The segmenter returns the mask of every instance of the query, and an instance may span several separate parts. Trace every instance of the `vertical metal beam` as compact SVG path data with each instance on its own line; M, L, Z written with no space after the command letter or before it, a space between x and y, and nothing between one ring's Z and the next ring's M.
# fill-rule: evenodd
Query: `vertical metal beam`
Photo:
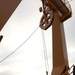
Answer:
M69 64L68 64L68 56L67 56L66 42L65 41L64 27L63 27L63 23L60 21L59 14L57 11L54 12L54 20L52 25L52 37L54 38L52 40L53 40L53 70L52 70L52 75L61 75L65 73L65 75L69 75L68 72L66 72L68 70L69 67ZM66 72L66 73L65 72Z

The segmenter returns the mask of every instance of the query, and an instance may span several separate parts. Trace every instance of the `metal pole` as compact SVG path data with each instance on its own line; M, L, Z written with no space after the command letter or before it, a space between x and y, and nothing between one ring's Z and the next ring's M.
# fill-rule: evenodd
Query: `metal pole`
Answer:
M52 38L53 43L52 41L53 45L53 66L52 75L61 75L65 73L65 72L67 73L66 74L64 75L69 75L69 73L67 72L66 71L67 71L69 67L68 60L67 52L65 38L64 29L63 24L60 20L59 16L60 16L58 12L56 11L54 11L54 20L52 26L52 36L53 40Z

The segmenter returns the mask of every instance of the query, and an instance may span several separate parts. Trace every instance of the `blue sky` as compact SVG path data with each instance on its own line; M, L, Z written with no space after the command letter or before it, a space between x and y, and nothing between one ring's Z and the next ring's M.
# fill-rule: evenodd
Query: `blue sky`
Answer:
M4 37L1 43L0 44L0 60L1 60L13 51L22 43L26 40L39 25L40 20L42 13L39 12L39 7L42 5L40 0L39 1L37 0L22 0L22 1L11 17L6 24L0 33L4 35ZM42 39L40 27L36 32L22 47L16 52L4 61L1 63L0 64L0 74L3 75L32 75L30 74L35 75L45 75L45 67L44 63L45 63L44 59L43 50ZM68 55L70 66L75 63L75 38L74 40L75 36L75 28L74 30L75 26L74 27L75 23L75 0L74 0L70 2L72 9L72 14L73 12L72 18L71 18L64 23L65 32L67 48L68 52ZM47 50L49 62L49 66L50 72L51 74L52 66L52 35L51 28L53 27L51 27L46 31L44 32L45 34Z

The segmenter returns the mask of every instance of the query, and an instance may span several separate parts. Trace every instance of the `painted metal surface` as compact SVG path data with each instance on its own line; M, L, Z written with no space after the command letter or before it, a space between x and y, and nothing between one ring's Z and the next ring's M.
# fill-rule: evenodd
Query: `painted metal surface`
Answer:
M19 4L21 1L22 0L0 0L0 32L1 30L10 17Z
M58 11L54 12L54 20L52 26L52 39L53 43L52 41L53 51L52 49L53 55L53 66L52 75L61 75L66 74L64 75L69 75L68 71L69 67L68 58L66 46L66 43L65 36L63 23L61 22L59 17L59 13L57 12Z
M49 6L50 9L53 10L53 15L54 13L53 17L54 15L52 26L52 47L53 45L52 51L53 59L52 57L53 61L53 65L52 74L50 75L69 75L69 71L68 73L69 68L68 55L67 54L66 43L64 29L63 22L71 17L72 13L71 15L72 12L68 1L66 0L41 0L45 2L44 4L48 6ZM45 28L41 28L44 29L45 31ZM47 26L46 24L45 26Z

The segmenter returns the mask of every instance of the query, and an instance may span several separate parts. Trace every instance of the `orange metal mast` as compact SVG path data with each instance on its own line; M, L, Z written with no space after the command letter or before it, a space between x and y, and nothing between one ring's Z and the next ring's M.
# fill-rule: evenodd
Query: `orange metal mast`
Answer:
M53 54L53 64L52 75L64 75L62 74L67 75L69 75L68 71L69 69L68 57L67 52L65 38L64 29L63 22L70 18L72 14L71 7L68 1L66 0L46 0L48 1L45 0L45 1L46 3L45 4L45 8L47 8L43 10L48 13L44 13L43 17L44 16L46 16L42 18L40 22L40 27L45 30L50 26L51 26L52 23L52 42L53 44L52 43L53 47L53 52L52 50ZM51 12L52 10L53 12L52 11L53 15L53 18L52 18L48 16L49 12ZM52 16L51 13L50 14L50 16ZM52 22L53 23L50 22L51 20ZM50 10L48 9L51 8ZM43 1L44 1L44 0L41 0Z
M68 59L66 46L65 39L64 30L63 23L60 21L58 12L54 12L54 20L52 25L52 29L53 43L53 66L52 75L61 75L65 73L65 75L69 75L68 72L69 66Z

